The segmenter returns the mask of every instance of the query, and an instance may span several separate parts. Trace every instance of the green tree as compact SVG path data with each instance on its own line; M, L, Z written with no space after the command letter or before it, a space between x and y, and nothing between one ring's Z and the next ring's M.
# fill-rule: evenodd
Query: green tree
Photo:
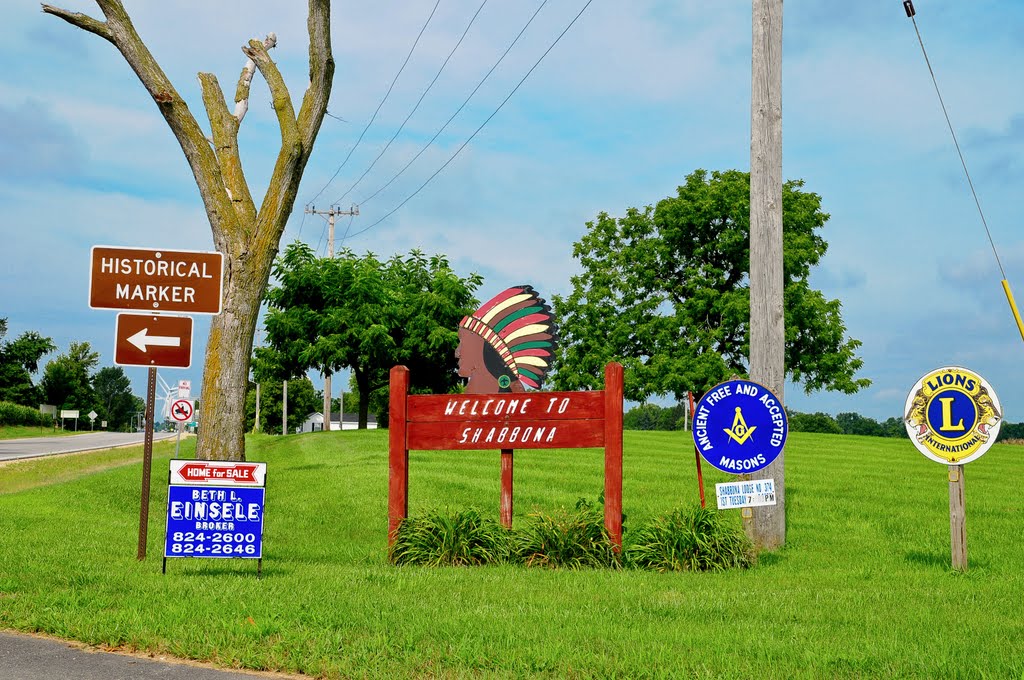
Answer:
M623 417L623 428L629 430L656 430L660 414L661 408L654 404L646 403L648 404L641 404L628 410Z
M92 380L96 398L100 405L100 411L102 418L108 422L108 430L120 430L130 425L133 414L136 409L136 397L132 394L130 380L120 366L101 368L95 375Z
M288 427L290 432L294 432L312 412L318 412L322 404L322 397L318 397L311 381L306 377L288 380ZM283 381L276 379L261 380L260 403L260 411L261 431L270 434L281 434L283 419ZM250 382L245 404L246 431L252 431L255 423L255 383Z
M902 418L896 417L891 417L880 423L881 432L881 436L895 438L907 438L907 433L905 424Z
M67 353L60 355L46 364L40 386L47 402L61 408L80 410L84 413L100 405L97 401L92 382L92 372L99 363L99 353L93 351L88 342L71 342Z
M787 409L787 415L789 430L795 432L814 432L819 433L842 434L842 429L831 415L823 412L816 412L811 414L794 411Z
M572 293L553 297L560 324L561 354L555 379L556 389L592 389L601 387L604 364L616 359L626 366L625 398L641 402L653 395L671 394L681 401L688 389L700 394L730 376L747 374L749 350L749 174L733 170L710 173L697 169L675 195L643 209L629 208L621 219L600 212L573 250L584 271L571 279ZM803 181L788 181L783 190L784 285L787 374L809 393L821 389L854 393L871 382L854 376L863 363L855 353L861 342L847 337L838 300L828 300L808 283L809 272L826 252L827 244L818 233L828 219L817 194L802 191Z
M884 436L882 427L872 418L863 416L857 413L847 412L837 414L836 421L844 434L848 434L868 436Z
M12 341L4 342L0 347L0 400L26 406L37 407L41 394L33 383L32 376L38 369L41 358L56 349L51 338L45 337L34 331L26 331ZM6 318L0 318L0 340L6 336L8 326Z
M1003 422L996 441L1015 440L1024 440L1024 423L1011 423Z
M349 367L359 395L359 427L365 429L372 393L387 385L391 366L405 364L410 370L412 389L443 393L459 385L455 355L458 322L475 307L474 293L483 280L475 273L465 278L457 276L443 256L428 257L416 249L406 257L397 255L383 262L370 253L360 258L347 249L334 258L318 258L308 245L295 241L275 263L274 275L278 283L267 291L269 306L266 321L268 348L257 349L257 363L278 364L278 375L301 374L310 369L335 372Z
M623 429L640 430L650 430L671 431L684 428L684 413L685 407L682 403L669 407L664 407L653 404L641 404L631 409L624 414Z

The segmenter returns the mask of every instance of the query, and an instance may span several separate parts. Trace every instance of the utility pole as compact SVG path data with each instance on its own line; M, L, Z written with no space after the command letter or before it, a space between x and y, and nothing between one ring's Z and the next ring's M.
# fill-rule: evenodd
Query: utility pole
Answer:
M283 384L282 420L282 436L287 435L288 433L288 406L287 391L288 381L284 379Z
M753 0L750 189L750 375L752 380L768 388L782 401L785 375L784 352L783 254L782 239L782 50L783 0ZM759 474L774 479L777 505L752 508L751 516L744 519L744 529L758 548L777 549L785 544L785 496L784 453L780 455Z
M255 415L254 432L261 432L260 415L260 383L258 379L256 379L255 398ZM257 328L256 331L256 346L260 346L261 336L261 329Z
M315 206L306 208L304 213L327 216L329 230L328 237L328 257L333 258L335 254L334 246L335 238L335 218L342 215L353 216L359 216L358 206L352 205L349 210L345 211L332 207L327 211L317 211ZM329 432L331 427L331 402L332 394L331 373L328 369L323 372L324 382L323 406L324 430Z

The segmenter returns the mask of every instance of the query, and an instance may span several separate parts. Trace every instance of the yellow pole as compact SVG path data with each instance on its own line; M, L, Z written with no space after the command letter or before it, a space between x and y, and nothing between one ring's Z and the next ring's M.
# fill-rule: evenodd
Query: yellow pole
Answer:
M1019 331L1021 334L1023 340L1024 338L1024 323L1016 306L1010 286L1007 280L1003 279L1002 284L1003 288L1012 311Z

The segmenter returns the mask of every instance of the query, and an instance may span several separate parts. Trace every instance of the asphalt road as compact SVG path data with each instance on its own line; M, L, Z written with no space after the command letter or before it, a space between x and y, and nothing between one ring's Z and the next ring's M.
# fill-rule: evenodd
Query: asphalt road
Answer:
M143 444L144 433L93 432L66 436L0 440L0 462L17 459L83 451L112 448L122 446ZM154 434L154 441L175 437L175 433L159 432Z
M0 632L0 678L7 680L52 680L60 678L73 678L77 680L255 680L259 678L285 678L294 676L266 673L252 673L219 670L203 665L174 661L154 660L123 654L94 651L83 646L58 640L14 633Z

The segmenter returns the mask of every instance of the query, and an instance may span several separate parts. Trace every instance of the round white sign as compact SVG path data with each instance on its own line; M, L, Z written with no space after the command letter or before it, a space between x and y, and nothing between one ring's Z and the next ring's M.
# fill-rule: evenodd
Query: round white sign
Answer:
M172 419L179 422L187 422L192 418L194 411L194 405L190 400L182 399L178 399L172 403L170 411Z
M992 386L979 375L968 369L952 366L934 370L922 377L911 390L905 403L904 420L908 435L922 454L939 463L949 465L962 465L979 458L995 443L1003 417L1001 405Z

